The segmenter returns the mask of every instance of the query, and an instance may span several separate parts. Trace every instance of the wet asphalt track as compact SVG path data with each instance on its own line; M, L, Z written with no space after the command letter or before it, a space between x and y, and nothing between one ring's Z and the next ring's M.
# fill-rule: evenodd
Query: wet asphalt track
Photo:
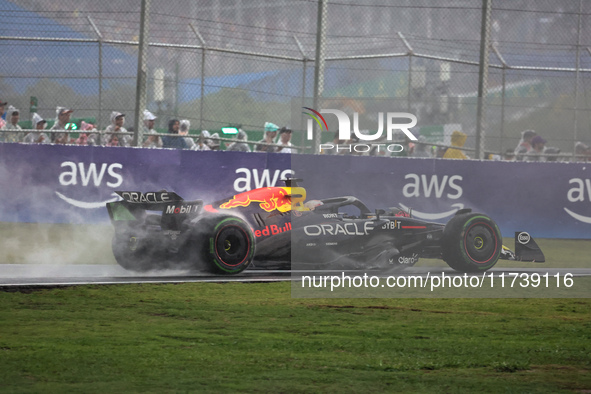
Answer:
M87 265L83 264L71 265L25 264L0 264L0 288L7 288L45 286L65 286L91 284L165 283L208 282L269 282L299 280L302 275L341 275L342 271L299 271L277 270L247 270L238 275L228 276L219 276L202 273L188 273L184 271L167 270L142 273L128 271L116 265ZM491 272L496 276L501 274L518 273L538 274L543 275L547 273L551 276L558 273L563 276L569 272L574 277L591 276L591 269L585 268L544 268L540 266L531 268L494 268L486 272L488 276ZM412 267L400 272L386 272L376 275L384 277L389 275L404 276L417 275L421 276L446 274L452 276L463 274L446 267ZM345 271L350 275L363 275L364 271ZM368 276L377 274L368 272Z

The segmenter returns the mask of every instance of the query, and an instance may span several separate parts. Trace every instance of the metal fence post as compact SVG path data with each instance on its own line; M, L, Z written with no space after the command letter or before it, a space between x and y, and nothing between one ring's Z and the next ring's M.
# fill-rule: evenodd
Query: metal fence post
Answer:
M203 38L199 32L191 22L190 25L191 28L199 40L201 45L201 74L200 79L201 77L200 94L200 119L199 126L200 130L203 130L203 111L205 98L204 95L205 63L206 59L206 44Z
M499 146L499 152L502 156L504 151L502 151L504 135L505 127L505 105L506 83L506 69L508 68L507 64L502 56L498 50L498 49L494 43L492 46L493 51L499 60L502 64L502 81L501 104L501 126Z
M175 65L175 81L174 79L175 87L175 95L174 110L174 114L175 118L179 118L178 114L178 110L180 95L179 91L180 83L180 79L179 75L180 69L178 59L178 55L177 58Z
M324 85L325 52L326 29L327 7L328 0L319 0L318 4L316 46L315 63L314 92L313 105L314 109L318 109L318 102L323 93ZM314 136L314 153L319 153L319 147L322 140L321 129L317 131Z
M99 88L98 95L98 115L95 127L99 130L101 130L102 108L102 91L103 87L102 78L102 53L103 37L99 30L90 16L87 16L87 19L91 25L98 37L98 80L99 78L98 84Z
M407 108L408 112L411 112L412 96L411 98L412 92L412 69L413 49L409 43L406 39L401 32L397 32L398 36L402 41L408 51L409 61L408 81L407 98Z
M492 0L482 0L481 40L481 44L479 66L479 73L478 94L477 113L476 144L476 151L475 158L480 159L484 159L484 140L483 135L484 131L486 107L484 104L487 92L489 56L490 21L492 4Z
M579 9L578 16L577 35L576 58L575 83L575 92L574 115L574 120L573 127L574 131L573 136L573 158L576 159L576 145L578 137L578 118L577 114L578 110L579 92L579 88L580 58L581 36L581 18L583 6L583 1L579 0Z
M407 102L407 108L409 113L411 112L412 102L412 70L413 58L412 54L409 54L409 62L408 81Z
M146 60L149 42L148 37L150 0L141 0L140 30L139 41L136 93L135 118L134 125L135 127L133 141L133 146L139 146L142 144L143 130L143 111L146 106L147 101L146 96L147 91L146 87L147 75L147 62Z
M307 72L307 63L309 59L306 54L300 42L295 35L293 37L295 41L302 56L303 73L302 76L302 86L301 105L302 109L305 105L306 86ZM302 127L304 124L303 120L304 118L303 113L301 110L302 114L300 114L301 122ZM303 139L302 142L304 146L305 151L305 139ZM301 131L304 132L304 130Z

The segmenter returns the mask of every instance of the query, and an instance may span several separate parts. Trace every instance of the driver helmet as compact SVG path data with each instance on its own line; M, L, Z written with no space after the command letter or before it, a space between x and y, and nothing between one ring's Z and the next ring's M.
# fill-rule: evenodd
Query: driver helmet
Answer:
M313 210L317 207L323 205L323 202L319 200L311 200L304 203L304 205L305 207L311 210Z

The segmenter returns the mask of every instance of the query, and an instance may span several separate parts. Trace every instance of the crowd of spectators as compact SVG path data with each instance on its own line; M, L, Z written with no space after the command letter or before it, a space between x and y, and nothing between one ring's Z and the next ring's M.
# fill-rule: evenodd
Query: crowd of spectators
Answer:
M521 138L518 144L514 150L506 152L504 160L509 160L533 162L548 161L556 161L558 158L560 153L560 149L546 146L547 140L540 136L533 130L525 130L521 132ZM589 158L589 154L577 156L577 162L578 161L587 161ZM577 145L582 143L578 141ZM580 153L574 152L578 155Z
M20 110L0 100L0 142L16 142L46 144L47 143L114 147L118 146L125 147L133 146L133 131L125 127L125 114L114 110L110 116L110 124L103 130L99 130L92 124L81 120L79 128L72 128L71 117L74 110L64 107L57 107L54 125L47 131L48 121L36 112L32 114L32 129L24 131L19 125L20 117ZM204 129L198 136L190 134L191 122L187 119L169 119L168 124L168 129L166 133L160 133L154 128L157 117L148 110L144 110L142 131L144 136L141 146L147 148L164 148L185 149L202 151L207 150L220 150L225 144L225 150L249 152L253 151L264 152L276 152L291 153L295 152L291 143L291 130L287 127L281 127L269 122L264 124L265 137L253 149L249 143L247 133L241 129L237 129L236 135L231 138L221 138L218 133L212 133ZM76 132L77 137L70 136ZM280 137L276 139L278 132Z
M0 99L0 142L16 142L46 144L67 144L116 147L117 146L128 147L133 145L133 131L125 128L125 114L113 110L110 116L111 123L101 132L92 124L81 120L79 128L72 130L70 122L73 110L66 107L57 107L53 126L47 131L48 121L36 112L32 116L32 130L24 130L19 126L20 110ZM264 138L256 142L249 142L247 133L239 127L231 138L221 138L218 133L211 133L207 130L202 130L199 135L190 134L190 121L186 119L169 119L167 133L159 133L154 127L157 117L146 109L143 113L143 141L140 146L147 148L167 148L203 151L208 150L219 150L223 148L227 151L297 153L297 148L291 144L292 130L286 126L280 127L272 122L264 122ZM340 140L337 131L331 144L326 144L321 154L347 154L377 156L433 157L449 159L469 159L471 150L464 147L468 136L460 131L454 131L450 137L450 146L429 143L422 135L417 141L412 141L407 137L402 137L396 143L400 149L390 151L377 141L367 149L355 149L360 142L355 136L349 140ZM560 155L560 149L546 146L547 140L532 130L524 130L515 149L506 151L504 155L490 155L489 159L498 160L535 162L546 161L555 161ZM577 161L591 161L591 147L581 141L575 144L575 156ZM74 132L78 134L76 138L70 136Z

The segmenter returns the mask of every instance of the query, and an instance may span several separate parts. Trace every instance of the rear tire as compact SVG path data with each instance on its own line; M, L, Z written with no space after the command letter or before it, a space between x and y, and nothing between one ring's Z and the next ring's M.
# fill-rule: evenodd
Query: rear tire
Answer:
M250 265L253 260L255 251L255 242L253 233L249 226L241 218L230 216L216 216L203 219L197 224L198 230L198 234L195 238L195 246L200 252L198 254L202 261L203 268L208 272L226 275L239 273L245 270Z
M486 215L480 214L467 213L454 216L446 225L443 234L443 259L449 266L455 270L463 272L480 272L485 271L493 267L497 262L501 253L502 247L502 240L500 231L494 221Z
M163 263L163 257L153 241L145 236L145 231L138 230L134 231L130 229L116 231L112 241L112 249L115 259L119 265L128 270L142 272L164 267L158 266Z

